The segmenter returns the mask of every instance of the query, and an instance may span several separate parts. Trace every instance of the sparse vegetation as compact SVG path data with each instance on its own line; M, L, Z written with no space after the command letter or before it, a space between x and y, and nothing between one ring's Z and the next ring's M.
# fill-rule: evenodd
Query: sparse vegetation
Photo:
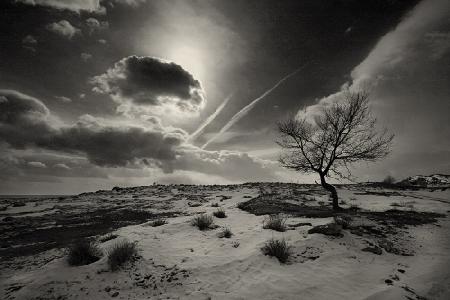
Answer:
M237 204L237 208L244 210L244 209L246 206L246 202L241 202Z
M150 221L150 225L153 227L156 227L161 226L167 224L167 220L162 218L158 219L157 219L151 222Z
M134 243L124 240L125 241L118 242L111 247L108 253L108 265L111 271L115 271L132 259L137 253L136 245Z
M352 219L350 216L346 215L336 215L335 217L334 215L334 220L335 224L340 225L341 225L343 229L347 229L350 227Z
M263 228L266 229L271 229L277 231L282 232L286 231L287 228L285 223L286 223L287 218L280 214L276 215L270 215L264 219L263 224Z
M291 250L291 246L289 246L287 242L283 239L281 240L272 239L268 241L267 241L263 247L261 249L264 255L275 257L279 260L280 263L286 263L292 253Z
M76 266L87 265L99 260L102 255L102 251L95 243L85 240L81 240L71 245L68 250L68 255L67 260L70 266Z
M218 218L226 218L227 216L224 210L225 209L220 208L218 209L214 212L213 213L214 216Z
M391 203L390 206L395 207L410 208L408 209L413 210L415 209L414 205L414 201L409 202L401 201L399 202L401 203L395 202Z
M217 235L221 238L231 238L231 237L233 234L230 228L228 227L226 227Z
M396 181L396 180L393 176L389 175L387 176L386 176L382 182L385 184L391 185L395 183Z
M191 221L191 225L194 226L198 227L201 230L206 230L211 228L211 227L214 223L212 216L210 216L206 214L202 214L194 217Z
M99 241L103 243L104 242L111 240L112 240L118 237L118 235L116 234L110 233L106 235L99 238Z
M357 211L361 209L360 208L357 204L351 204L349 208L349 210Z

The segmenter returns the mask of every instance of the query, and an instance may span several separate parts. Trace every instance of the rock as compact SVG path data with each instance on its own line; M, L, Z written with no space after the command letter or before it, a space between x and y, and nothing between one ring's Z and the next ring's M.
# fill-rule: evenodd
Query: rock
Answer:
M405 270L403 269L398 269L398 272L403 273L405 273Z
M393 281L390 279L386 279L385 282L386 284L391 285L393 284Z
M104 290L106 291L104 292L110 292L111 288L108 286L107 287L106 286Z
M374 247L366 247L362 249L361 250L365 252L370 252L374 254L380 255L382 254L382 250L381 248L377 246L372 246Z
M319 225L314 227L309 230L308 231L309 234L317 233L322 234L329 236L343 237L341 236L343 236L341 232L342 228L341 226L334 223L330 223L330 224L323 225Z
M112 297L116 297L120 294L118 293L120 292L116 291L112 293L111 296Z

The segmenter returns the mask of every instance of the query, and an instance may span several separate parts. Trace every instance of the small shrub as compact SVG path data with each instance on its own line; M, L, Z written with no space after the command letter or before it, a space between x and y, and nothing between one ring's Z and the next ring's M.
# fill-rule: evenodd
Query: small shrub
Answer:
M341 225L343 229L348 229L350 226L352 219L350 216L346 215L338 215L333 217L334 219L335 224L340 225Z
M246 202L241 202L237 204L237 208L244 210L244 209L246 206Z
M236 241L235 240L232 244L233 249L234 248L238 248L240 246L240 242Z
M411 204L407 204L406 207L409 208L410 211L415 211L415 206L414 205L410 203Z
M266 217L263 222L263 228L266 229L270 229L281 232L285 232L287 229L286 225L285 225L287 218L286 218L281 215L271 215L267 217Z
M349 210L356 211L360 210L360 207L356 204L351 204L349 208Z
M291 254L291 248L284 239L280 240L272 239L268 241L267 241L263 247L261 249L264 255L267 255L272 257L276 257L279 261L281 263L286 263L289 258Z
M396 181L396 180L393 176L389 175L384 178L383 183L390 185L393 185Z
M220 209L217 209L217 211L213 212L213 215L218 218L226 218L227 216L225 212L222 208L218 208Z
M108 253L108 265L111 271L116 271L122 266L133 258L137 253L136 245L128 241L122 241L118 242L111 247Z
M231 238L231 237L233 234L230 228L228 227L226 227L218 234L219 238Z
M87 265L99 260L102 255L102 251L97 245L92 242L83 240L75 243L69 247L67 260L70 266L74 266Z
M211 204L211 207L219 207L219 204L218 203L215 203Z
M202 215L195 216L191 221L191 225L198 227L201 230L205 230L210 229L214 222L212 216L211 216L204 214L200 214Z
M99 238L99 241L103 243L104 242L117 238L119 236L116 234L110 233L106 235Z
M150 225L153 227L156 227L161 226L167 224L167 223L166 219L160 218L162 219L157 219L151 222L150 221Z

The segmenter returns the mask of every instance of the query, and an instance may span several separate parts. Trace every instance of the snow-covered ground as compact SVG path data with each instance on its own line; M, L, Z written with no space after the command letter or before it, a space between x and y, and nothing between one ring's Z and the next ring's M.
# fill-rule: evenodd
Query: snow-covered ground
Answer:
M262 228L264 218L239 209L237 205L258 196L261 188L249 185L225 187L139 188L88 194L69 200L74 210L92 209L93 203L109 207L122 207L128 205L153 212L164 211L183 212L167 218L168 224L153 228L148 222L116 229L117 238L100 244L105 253L117 241L123 239L136 243L141 257L115 273L108 270L106 254L98 261L86 266L72 267L68 265L62 251L51 249L27 258L31 260L44 256L48 258L36 267L15 268L11 265L21 264L21 257L13 257L0 274L0 299L263 299L450 299L450 219L443 217L435 223L407 227L390 237L399 241L413 255L407 256L385 252L380 255L360 250L374 242L368 236L355 234L345 229L342 237L331 237L320 234L308 234L309 226L293 227L284 233ZM343 207L358 206L364 210L383 211L394 208L407 211L425 211L446 214L450 211L450 191L387 191L350 186L338 190ZM308 205L327 205L327 196L317 187L296 187L299 193L305 192L307 196L298 198L291 192L292 186L283 185L273 192L284 194L292 203L306 201ZM21 216L50 213L69 204L54 198L55 203L29 204L24 207L10 207L1 213L3 218L17 214ZM270 238L285 239L292 247L292 256L286 264L282 264L275 258L263 255L261 248ZM192 217L199 213L212 214L217 208L210 205L217 202L226 212L227 218L213 218L218 228L202 231L190 224ZM289 216L286 224L309 223L313 226L331 223L333 218L307 218ZM229 227L234 235L230 238L219 238L218 233L225 227Z

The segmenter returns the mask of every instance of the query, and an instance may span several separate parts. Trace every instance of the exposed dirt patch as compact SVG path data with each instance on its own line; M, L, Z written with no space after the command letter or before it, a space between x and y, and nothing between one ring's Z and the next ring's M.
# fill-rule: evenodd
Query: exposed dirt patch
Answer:
M281 213L288 214L294 216L298 216L314 218L324 218L333 216L336 213L324 206L311 206L301 205L295 204L278 199L262 196L257 197L245 202L241 202L238 207L243 210L256 215L264 215L277 214Z
M0 256L5 259L28 255L33 255L50 249L65 247L78 239L90 237L98 235L102 235L121 227L143 223L153 219L172 216L176 213L168 212L157 214L141 210L125 209L111 209L101 209L75 214L68 213L37 217L25 217L4 219L0 224L2 231L2 242L0 250Z
M437 213L429 212L422 212L391 209L383 212L359 212L364 215L369 219L376 221L378 223L400 227L405 228L406 225L414 225L412 226L436 223L438 218L445 218L447 215Z
M272 197L258 196L248 201L239 203L238 207L243 210L255 215L286 214L293 216L316 218L323 218L337 216L345 216L347 215L352 217L363 216L382 225L390 225L403 228L407 225L420 225L438 222L438 218L443 218L447 215L430 212L419 212L415 211L391 209L383 212L363 211L359 211L352 209L337 211L333 211L329 206L311 206L303 204L296 204Z

